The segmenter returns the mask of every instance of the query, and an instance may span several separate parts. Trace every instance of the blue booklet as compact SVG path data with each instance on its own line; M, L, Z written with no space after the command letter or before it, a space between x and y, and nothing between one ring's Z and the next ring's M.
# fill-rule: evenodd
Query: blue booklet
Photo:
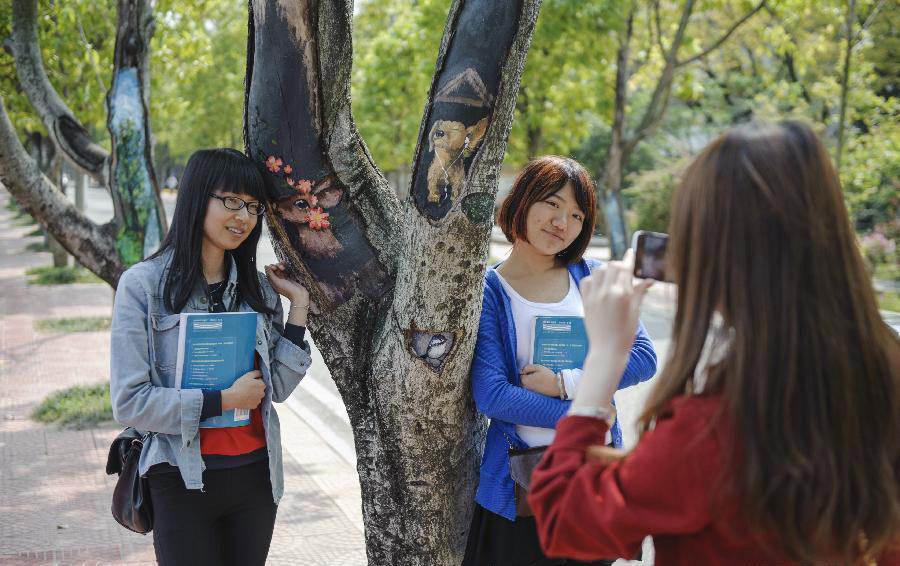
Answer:
M532 338L532 363L544 366L555 372L565 369L582 368L588 349L588 341L584 325L584 317L574 316L535 316Z
M257 312L225 312L221 313L182 313L180 319L179 340L176 371L176 389L196 389L223 390L228 388L242 375L254 369L254 361L257 321ZM223 412L221 416L213 417L200 421L200 428L218 428L242 426L250 424L250 410L232 409Z

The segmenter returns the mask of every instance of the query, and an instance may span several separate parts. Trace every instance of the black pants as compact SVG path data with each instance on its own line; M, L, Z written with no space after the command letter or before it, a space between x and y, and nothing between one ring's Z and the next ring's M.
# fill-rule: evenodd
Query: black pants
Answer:
M248 566L264 565L272 537L277 507L273 501L267 460L234 468L204 471L204 490L187 490L179 473L151 473L148 477L154 516L154 547L157 560L161 566L233 565Z
M547 558L540 548L535 517L517 517L516 521L511 521L484 508L476 503L468 536L467 545L462 566L610 566L615 560L604 560L586 563L573 560Z

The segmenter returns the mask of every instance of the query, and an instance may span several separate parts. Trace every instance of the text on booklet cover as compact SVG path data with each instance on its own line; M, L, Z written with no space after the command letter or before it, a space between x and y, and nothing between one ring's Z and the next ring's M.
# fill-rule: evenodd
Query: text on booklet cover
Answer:
M176 378L176 388L184 389L226 390L240 377L254 368L254 361L257 321L257 313L251 312L220 313L181 313ZM220 428L250 425L250 411L239 409L223 411L221 416L207 418L200 423L200 428Z
M532 349L532 363L544 366L555 372L565 369L581 368L585 359L588 347L588 342L583 318L578 316L536 316L534 325Z

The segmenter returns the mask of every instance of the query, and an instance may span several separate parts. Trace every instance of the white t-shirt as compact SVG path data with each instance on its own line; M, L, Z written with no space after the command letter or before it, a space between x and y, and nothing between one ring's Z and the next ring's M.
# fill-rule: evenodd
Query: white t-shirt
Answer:
M526 300L497 272L498 277L510 299L510 303L516 334L516 357L517 371L532 363L532 337L535 316L585 316L581 296L574 278L569 272L569 291L561 301L553 303L538 303ZM555 435L555 429L521 425L516 425L516 431L520 438L530 446L539 446L551 444ZM563 371L566 389L569 399L574 396L581 374L581 370Z

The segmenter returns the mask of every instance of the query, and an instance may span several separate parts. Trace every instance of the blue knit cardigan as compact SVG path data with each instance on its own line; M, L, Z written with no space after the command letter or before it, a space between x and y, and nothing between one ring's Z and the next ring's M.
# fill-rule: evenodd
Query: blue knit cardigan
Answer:
M510 520L515 520L514 484L510 476L507 436L517 448L527 446L516 433L516 424L550 428L555 428L557 422L567 411L571 403L534 392L521 387L516 362L516 332L509 299L494 268L489 266L486 271L483 302L471 375L473 395L478 410L490 418L480 472L480 480L475 499L483 507ZM643 325L639 321L636 337L627 366L619 385L620 389L647 380L655 374L657 365L656 353ZM601 263L594 260L581 260L568 268L577 284ZM622 447L621 430L617 421L610 432L616 447Z

